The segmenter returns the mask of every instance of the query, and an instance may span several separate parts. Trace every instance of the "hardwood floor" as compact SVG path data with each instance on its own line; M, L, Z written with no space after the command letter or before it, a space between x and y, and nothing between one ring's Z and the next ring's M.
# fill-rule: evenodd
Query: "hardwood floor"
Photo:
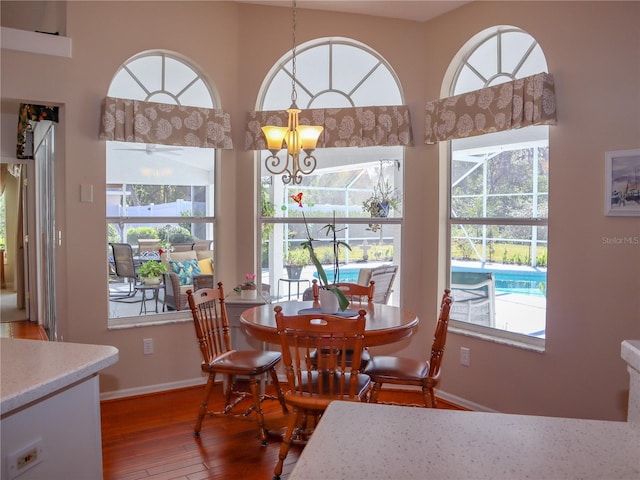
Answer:
M193 428L204 387L194 387L144 396L105 401L101 402L104 480L126 480L149 479L155 480L252 479L268 480L272 478L280 446L277 436L270 439L267 446L262 447L255 422L217 416L205 418L200 437L194 437ZM278 401L267 401L263 404L268 426L272 432L278 432L284 423ZM420 395L414 392L382 391L380 401L420 403ZM286 480L302 450L302 445L293 445L287 457L281 478ZM219 386L209 407L215 410L222 406L222 392ZM461 409L439 399L438 408Z
M36 323L25 320L20 321L0 322L0 337L25 339L38 340L48 340L47 334L43 328Z

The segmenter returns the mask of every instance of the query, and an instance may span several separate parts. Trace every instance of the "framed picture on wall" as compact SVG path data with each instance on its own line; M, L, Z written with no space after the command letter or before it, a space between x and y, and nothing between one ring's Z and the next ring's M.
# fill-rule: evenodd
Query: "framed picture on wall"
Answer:
M605 152L605 215L616 216L640 216L640 149Z

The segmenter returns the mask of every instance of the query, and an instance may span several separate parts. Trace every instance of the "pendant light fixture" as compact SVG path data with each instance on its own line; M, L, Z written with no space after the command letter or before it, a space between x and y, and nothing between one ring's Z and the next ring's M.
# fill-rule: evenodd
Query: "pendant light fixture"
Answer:
M323 127L319 126L299 125L299 115L301 111L297 106L296 75L296 1L293 0L292 31L293 46L292 51L292 81L291 106L287 109L288 127L270 126L263 126L262 130L267 141L267 148L272 154L265 159L265 168L274 175L282 175L282 181L286 184L301 184L303 175L311 174L316 168L316 158L312 155ZM283 147L283 140L286 146L286 162L278 156ZM305 155L301 158L301 150Z

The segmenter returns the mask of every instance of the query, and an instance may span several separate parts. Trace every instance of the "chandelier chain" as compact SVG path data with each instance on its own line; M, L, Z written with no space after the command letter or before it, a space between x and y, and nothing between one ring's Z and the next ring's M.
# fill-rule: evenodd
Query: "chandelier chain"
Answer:
M292 104L297 105L296 77L296 13L296 0L293 0L292 19L292 92L291 96Z

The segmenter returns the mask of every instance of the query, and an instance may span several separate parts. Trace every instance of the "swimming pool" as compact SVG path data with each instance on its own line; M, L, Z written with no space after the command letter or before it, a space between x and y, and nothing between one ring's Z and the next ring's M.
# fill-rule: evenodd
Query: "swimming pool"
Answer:
M532 267L517 269L519 268L508 269L498 268L494 269L478 267L464 266L452 266L452 271L487 272L493 272L494 274L496 293L517 294L546 297L547 278L546 271L539 269L533 269Z
M340 267L339 272L339 282L357 283L359 277L359 273L362 268L356 267ZM327 275L329 281L331 282L333 275L333 270L325 266L325 271ZM313 277L317 279L318 276L317 272L313 272Z
M451 271L488 272L494 272L495 285L497 293L517 294L546 297L546 271L541 269L523 268L519 269L515 267L511 269L499 268L494 269L470 266L454 265ZM357 283L361 267L340 267L340 282ZM325 269L330 281L333 272L329 269ZM317 272L313 272L313 277L318 278Z

